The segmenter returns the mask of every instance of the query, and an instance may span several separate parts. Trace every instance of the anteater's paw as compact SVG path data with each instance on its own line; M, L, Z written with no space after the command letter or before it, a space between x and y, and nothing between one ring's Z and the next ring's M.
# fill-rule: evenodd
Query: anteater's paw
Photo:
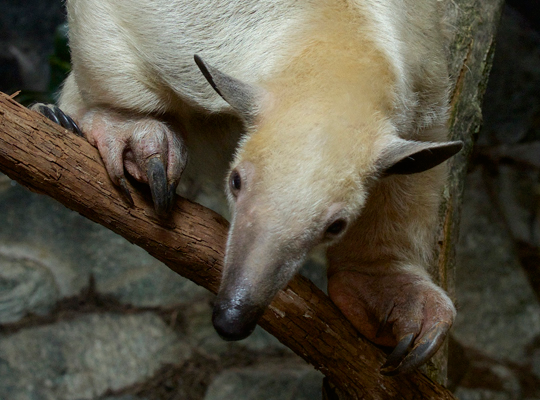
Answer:
M357 329L367 338L377 344L394 348L381 369L381 374L390 375L410 372L430 359L437 351L443 342L453 322L455 315L455 308L447 295L427 278L407 272L400 272L382 275L370 275L355 271L340 271L329 277L328 290L330 297Z
M60 108L55 105L51 104L35 103L29 107L29 108L40 113L52 121L58 124L69 131L79 136L84 137L83 133L75 121L68 115L63 112Z
M84 131L89 142L98 148L111 180L119 186L130 203L134 203L126 182L125 171L137 180L149 185L155 209L158 216L163 217L167 216L171 210L179 181L187 160L187 153L179 135L171 130L167 124L150 117L142 117L133 118L129 115L98 110L88 112L82 119Z

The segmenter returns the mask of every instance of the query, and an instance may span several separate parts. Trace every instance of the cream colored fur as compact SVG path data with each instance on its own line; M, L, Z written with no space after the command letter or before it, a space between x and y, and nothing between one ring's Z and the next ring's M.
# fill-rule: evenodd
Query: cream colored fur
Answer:
M130 120L149 118L166 119L173 132L181 132L191 157L183 179L221 186L230 169L237 169L242 176L242 192L237 199L229 193L232 223L227 254L225 282L244 277L254 289L250 301L266 304L297 270L308 251L320 244L329 245L330 273L355 267L374 274L406 271L428 280L425 268L431 262L438 203L445 172L444 165L416 175L382 177L385 153L399 146L399 139L438 142L446 140L447 96L448 81L436 0L277 0L269 1L105 0L67 0L74 71L65 83L59 105L81 123L83 131L92 129L91 115L120 111L130 115ZM257 118L242 126L241 117L213 90L192 60L197 53L211 66L266 93L259 104L253 104ZM329 240L324 233L329 223L339 217L347 222L347 232ZM248 271L229 273L242 264Z

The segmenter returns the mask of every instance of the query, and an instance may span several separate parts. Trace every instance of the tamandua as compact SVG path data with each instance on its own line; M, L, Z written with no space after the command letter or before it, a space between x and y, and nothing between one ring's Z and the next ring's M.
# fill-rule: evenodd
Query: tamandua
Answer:
M431 262L440 195L446 172L443 162L460 150L463 143L447 141L448 90L449 82L437 0L208 0L200 1L176 0L67 0L69 35L73 69L61 91L59 107L39 104L33 108L83 135L98 148L112 181L130 198L125 173L150 185L157 214L167 217L180 177L205 185L221 185L226 175L225 193L230 205L230 226L223 277L213 312L213 325L223 338L234 341L248 336L275 295L294 276L313 249L326 246L328 261L328 294L358 331L377 344L396 347L381 370L387 374L411 371L436 353L453 321L456 311L449 297L432 282L425 269Z

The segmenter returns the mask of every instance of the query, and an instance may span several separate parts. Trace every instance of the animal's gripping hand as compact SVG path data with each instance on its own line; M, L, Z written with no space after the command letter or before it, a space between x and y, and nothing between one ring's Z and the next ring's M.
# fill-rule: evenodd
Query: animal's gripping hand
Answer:
M328 290L331 298L349 320L367 338L378 345L394 347L394 349L381 369L381 373L388 375L410 372L430 359L442 344L455 316L455 310L451 301L444 292L425 277L405 272L372 275L356 271L340 271L329 277Z
M87 112L82 119L82 133L77 123L56 106L41 104L35 104L32 109L39 112L72 132L84 137L98 149L113 183L119 187L130 204L133 202L125 177L125 170L137 180L150 186L153 201L156 212L160 217L167 216L172 206L177 186L186 163L186 151L178 135L170 129L168 125L151 117L137 117L133 118L129 115L110 111L96 110Z

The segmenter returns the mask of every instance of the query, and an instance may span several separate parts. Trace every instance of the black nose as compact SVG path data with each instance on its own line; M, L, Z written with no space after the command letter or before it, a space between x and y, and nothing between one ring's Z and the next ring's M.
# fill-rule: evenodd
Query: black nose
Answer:
M254 330L260 317L265 310L255 306L233 304L226 302L217 302L214 307L212 319L213 325L218 334L225 340L230 341L235 341L244 339L250 335Z

